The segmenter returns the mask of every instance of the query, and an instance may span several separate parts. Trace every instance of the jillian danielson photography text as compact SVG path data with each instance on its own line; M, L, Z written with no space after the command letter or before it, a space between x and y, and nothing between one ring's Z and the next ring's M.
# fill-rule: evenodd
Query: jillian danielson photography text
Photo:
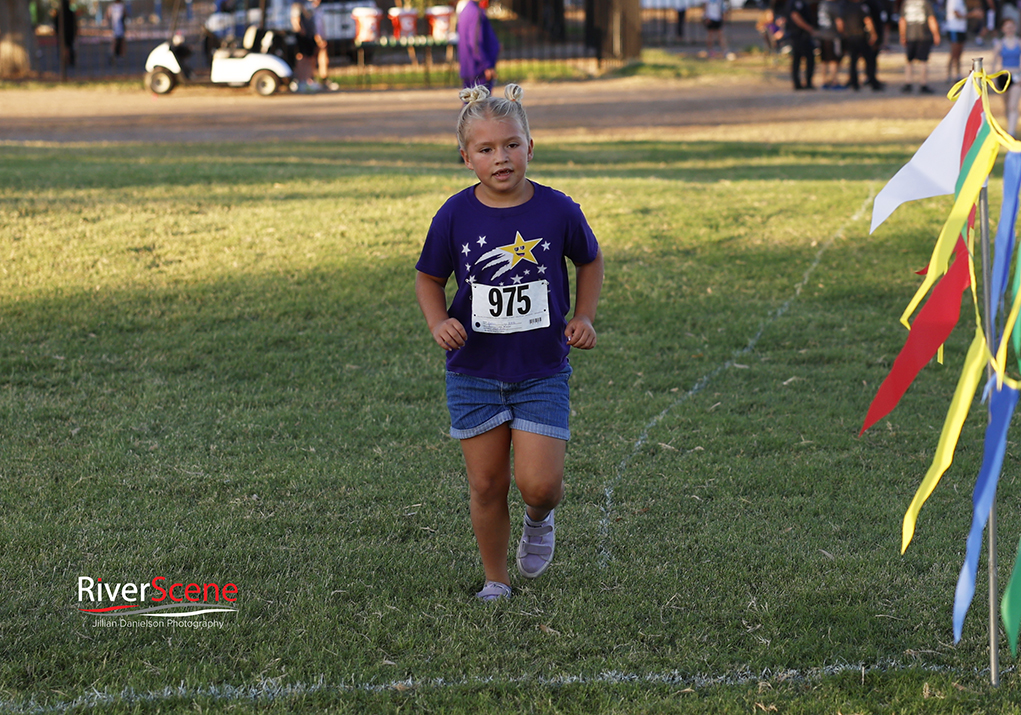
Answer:
M228 627L224 619L215 620L159 619L108 618L98 617L93 620L91 627L96 628L108 628L163 629L208 630L222 630Z

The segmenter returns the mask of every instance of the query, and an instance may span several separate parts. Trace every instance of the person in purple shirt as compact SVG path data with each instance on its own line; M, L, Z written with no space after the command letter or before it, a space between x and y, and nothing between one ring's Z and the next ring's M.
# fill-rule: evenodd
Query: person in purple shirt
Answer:
M446 351L446 387L452 437L460 440L469 483L471 520L485 572L485 584L476 597L487 602L511 597L507 554L510 541L509 489L512 478L525 504L524 524L517 552L517 571L526 578L537 578L551 563L555 544L554 509L562 500L566 444L569 437L569 349L591 349L597 344L593 323L603 279L603 260L599 245L579 206L565 194L526 179L525 172L534 151L518 85L508 84L503 99L492 98L484 85L461 91L462 108L457 131L461 156L480 182L451 196L434 216L416 270L415 294L435 342ZM571 305L567 261L577 266L574 314L568 321ZM458 287L448 309L444 287L452 274Z
M496 73L496 64L500 48L500 44L484 10L479 5L478 0L467 0L458 15L457 26L460 73L465 89L484 84L491 92Z

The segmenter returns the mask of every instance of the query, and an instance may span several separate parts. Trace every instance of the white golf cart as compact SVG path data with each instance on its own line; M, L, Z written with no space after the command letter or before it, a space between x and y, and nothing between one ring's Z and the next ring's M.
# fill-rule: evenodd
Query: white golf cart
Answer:
M263 8L256 9L260 21L248 24L239 44L231 32L215 40L220 45L209 54L209 78L192 70L187 61L192 53L185 43L184 36L176 30L182 0L176 0L170 40L162 43L152 50L146 60L145 87L157 94L167 94L183 81L203 82L237 87L249 85L260 96L271 96L282 86L288 83L292 75L291 66L283 59L284 39L276 32L265 30L262 26Z
M271 96L283 85L287 83L292 75L291 67L280 57L269 52L274 42L274 33L261 31L256 25L248 27L240 48L223 47L213 51L208 82L238 87L248 85L260 96ZM167 94L183 81L193 80L193 73L188 66L186 60L191 53L185 45L181 35L175 34L172 40L158 45L149 55L146 62L145 87L157 94Z
M276 32L278 36L286 37L285 42L293 44L291 20L290 16L292 0L215 0L216 11L207 18L204 29L207 35L221 40L235 34L240 36L246 27L255 24ZM356 50L354 42L357 34L357 25L352 12L359 8L377 8L376 0L322 0L319 9L323 23L324 38L328 43L330 55L335 56L346 54L354 56Z

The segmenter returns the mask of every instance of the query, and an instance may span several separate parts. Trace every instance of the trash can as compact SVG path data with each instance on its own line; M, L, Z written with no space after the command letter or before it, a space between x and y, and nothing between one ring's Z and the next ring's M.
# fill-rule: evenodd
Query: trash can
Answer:
M405 8L398 8L394 7L389 9L388 14L393 26L393 33L395 38L414 37L417 33L417 24L418 14L417 10Z
M382 15L382 11L374 7L357 7L352 10L352 15L355 21L356 29L355 43L366 43L378 41L380 32L380 24Z
M430 31L430 35L433 39L441 41L447 41L451 33L451 28L455 11L453 7L449 6L434 6L426 9L426 15L429 25Z

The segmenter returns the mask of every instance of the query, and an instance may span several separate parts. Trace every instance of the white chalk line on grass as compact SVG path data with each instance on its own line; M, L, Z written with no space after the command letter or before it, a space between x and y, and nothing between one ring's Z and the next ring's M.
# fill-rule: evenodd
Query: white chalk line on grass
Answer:
M712 380L735 365L736 359L754 350L766 329L784 315L799 296L815 271L821 263L824 255L837 241L844 237L847 227L863 218L874 198L874 190L870 187L869 195L853 215L843 222L818 250L812 262L805 271L801 280L795 287L792 295L782 304L766 316L755 334L744 347L734 352L730 359L719 365L697 380L687 392L683 393L649 421L627 455L622 460L613 476L604 486L604 503L601 508L602 514L599 524L599 567L604 570L613 559L610 541L610 527L613 518L615 489L622 481L630 463L640 452L648 440L650 432L669 414L680 405L702 392Z
M317 695L341 695L355 693L378 694L396 692L503 687L534 686L551 689L573 686L602 685L644 685L696 690L719 686L743 686L760 683L779 685L817 682L827 677L853 673L864 680L870 676L911 670L960 678L980 678L988 675L988 669L968 671L949 667L886 660L872 665L845 663L806 669L766 669L756 672L746 668L722 675L685 674L678 671L644 674L607 671L590 675L500 677L434 678L393 680L384 683L330 684L322 675L313 683L284 683L277 679L263 680L250 685L168 686L159 690L139 691L129 688L116 692L92 690L70 700L42 703L32 700L21 702L13 700L0 701L0 712L15 715L40 715L123 705L129 706L168 703L174 701L202 701L266 704ZM1002 674L1013 672L1012 666L1001 670Z

